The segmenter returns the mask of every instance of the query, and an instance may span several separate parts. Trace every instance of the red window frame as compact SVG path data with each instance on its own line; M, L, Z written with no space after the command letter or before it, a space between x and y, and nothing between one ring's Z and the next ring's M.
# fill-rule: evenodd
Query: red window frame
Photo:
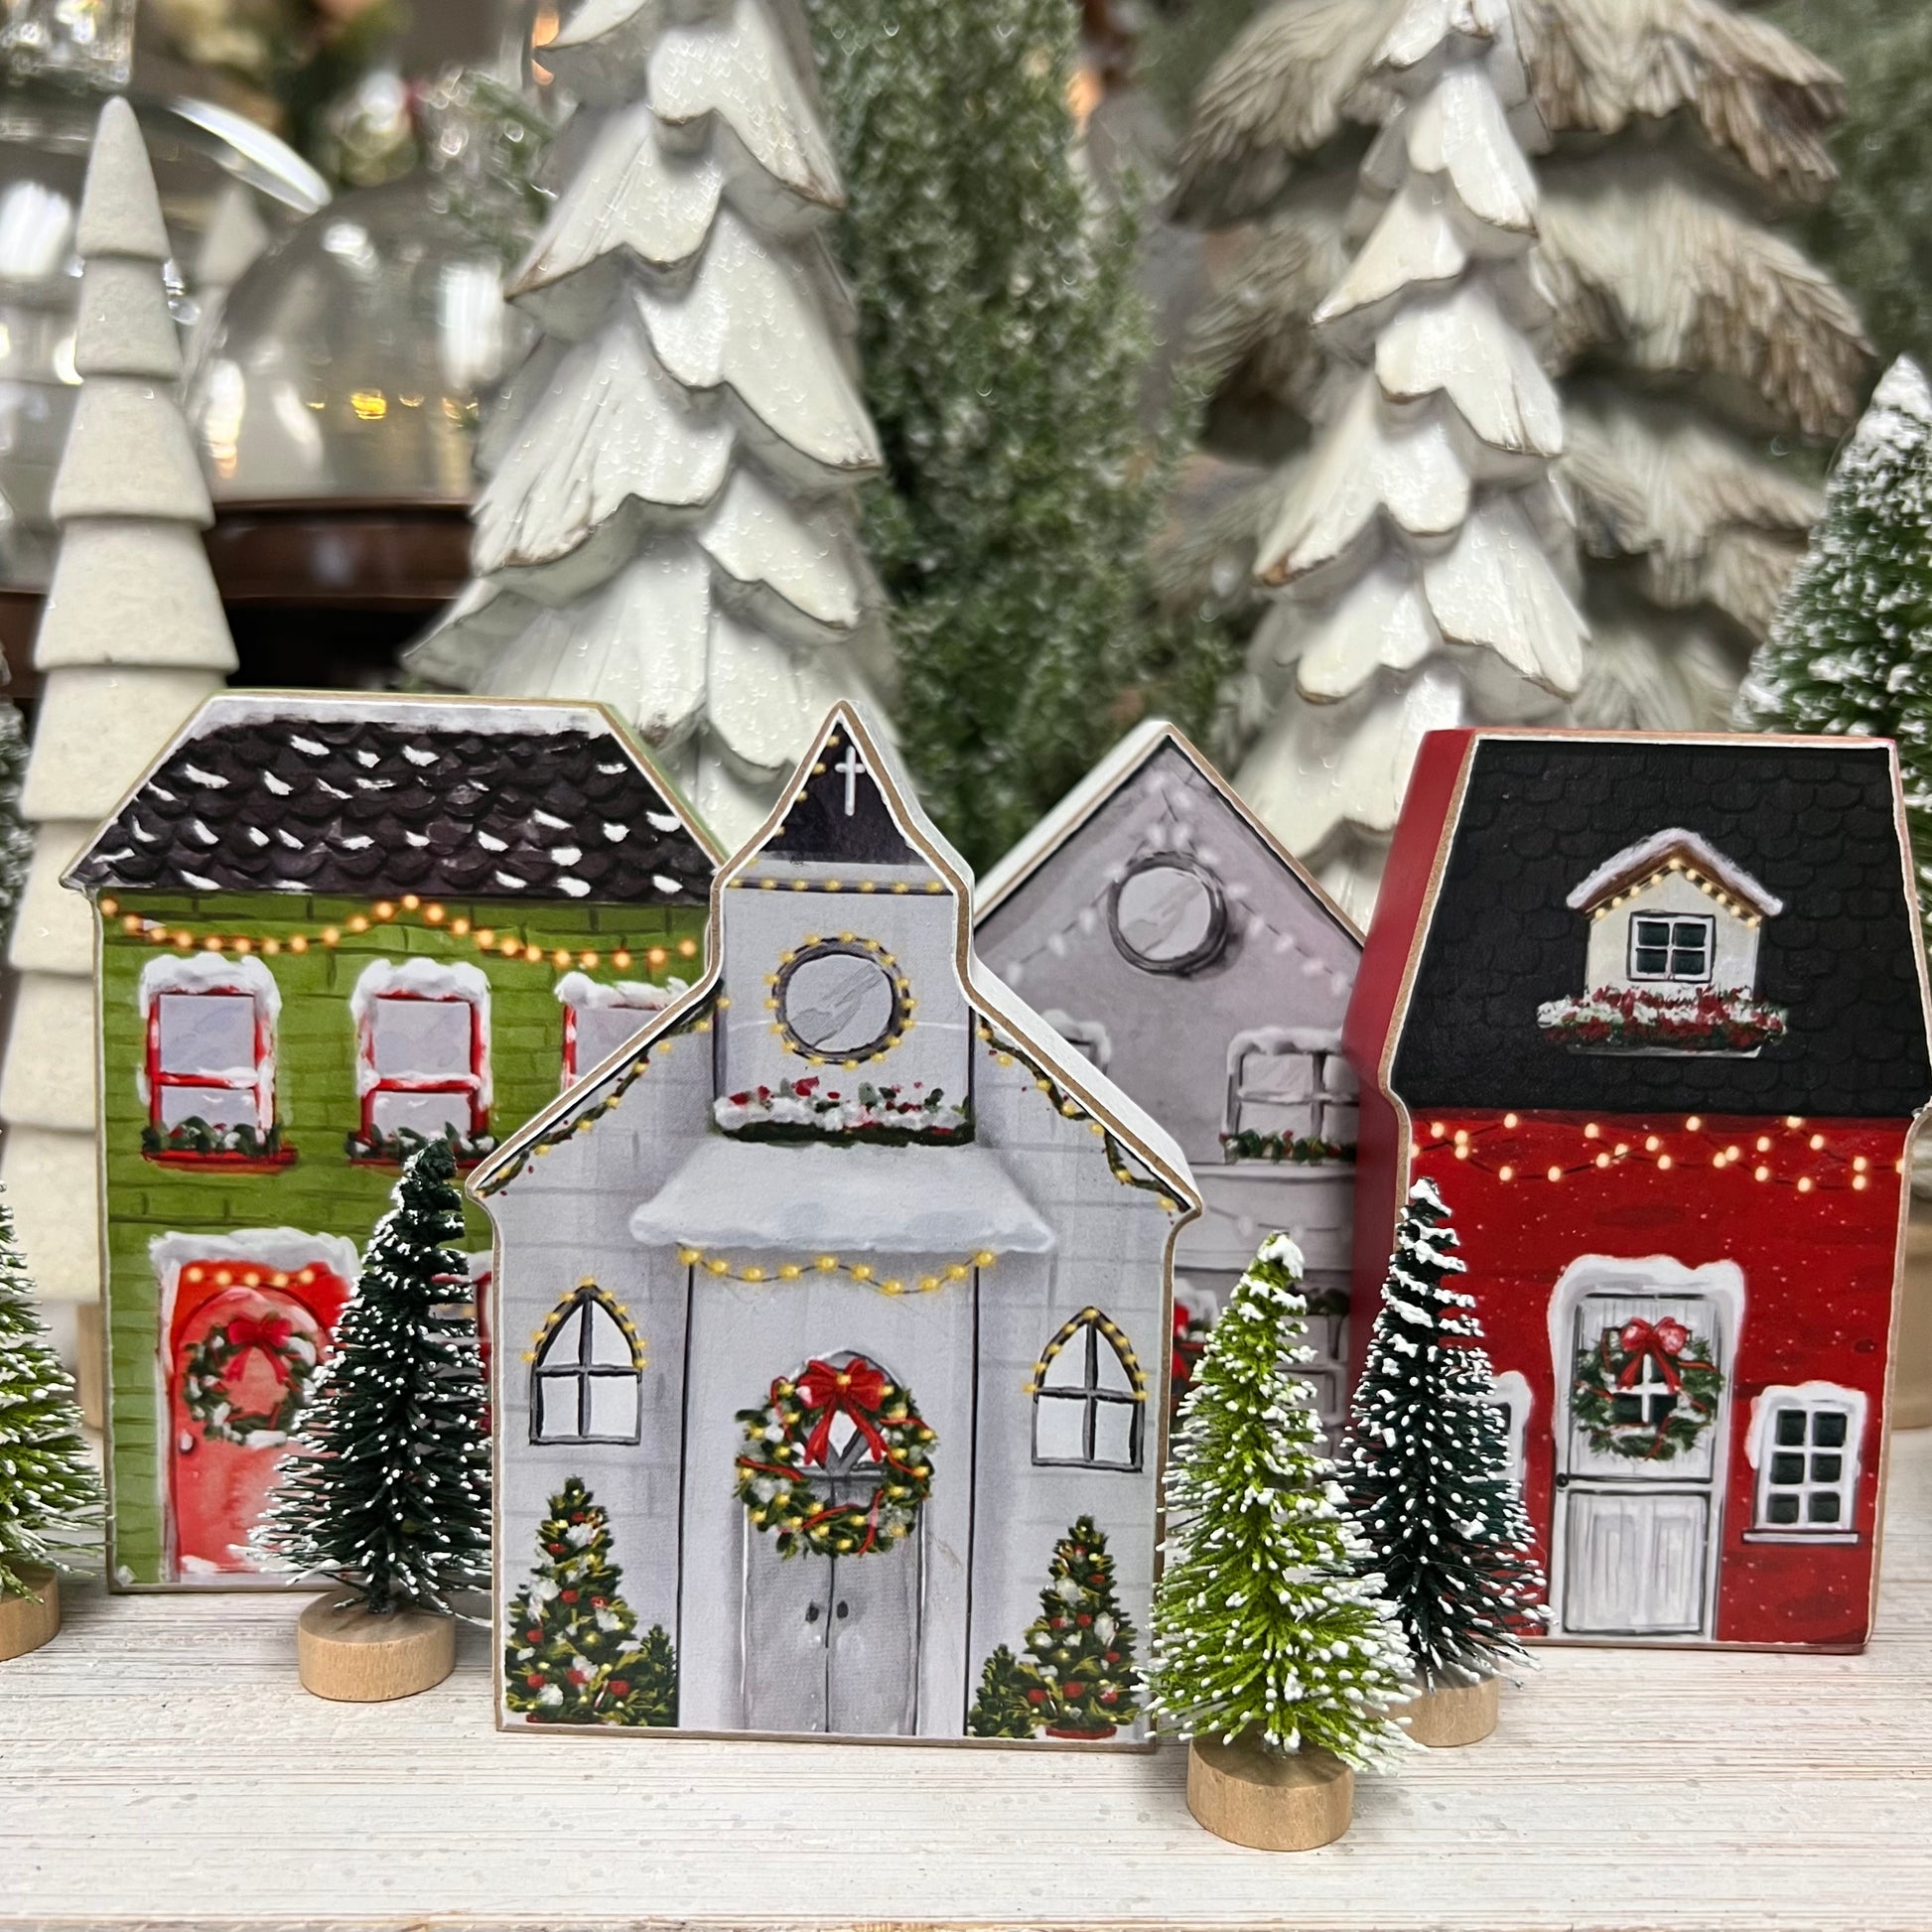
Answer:
M170 1087L229 1091L252 1091L255 1097L257 1134L266 1135L275 1122L272 1065L274 1042L273 1024L253 990L239 983L187 988L158 988L149 1000L145 1056L150 1123L165 1136L169 1131L162 1117L163 1090ZM163 1001L174 999L197 999L209 997L240 998L250 1002L254 1025L253 1049L254 1079L243 1082L214 1074L191 1074L162 1071L160 1035Z
M384 1093L464 1093L469 1097L471 1136L487 1131L488 1111L482 1099L484 1082L485 1045L482 1004L460 994L428 994L401 989L370 996L362 1021L359 1050L373 1078L361 1097L361 1124L365 1139L377 1133L373 1118L375 1102ZM380 1005L388 1001L461 1006L468 1010L470 1029L470 1073L435 1075L383 1074L376 1070L373 1034Z

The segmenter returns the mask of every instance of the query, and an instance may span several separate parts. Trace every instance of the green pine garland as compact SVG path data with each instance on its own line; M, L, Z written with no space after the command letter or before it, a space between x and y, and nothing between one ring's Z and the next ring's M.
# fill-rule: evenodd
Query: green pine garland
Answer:
M539 1532L540 1557L532 1581L513 1599L505 1624L505 1704L534 1723L634 1727L675 1727L677 1721L677 1668L672 1640L660 1625L635 1642L636 1617L621 1593L621 1570L612 1559L608 1513L595 1503L582 1477L571 1476L553 1500Z
M29 1573L59 1568L85 1555L96 1531L101 1488L83 1440L71 1379L51 1347L34 1297L34 1287L17 1242L11 1209L0 1199L0 1595L30 1595L38 1586Z
M1302 1255L1287 1235L1265 1241L1215 1324L1182 1409L1168 1484L1170 1560L1154 1595L1154 1708L1167 1727L1186 1736L1252 1737L1270 1751L1322 1748L1356 1769L1391 1764L1407 1745L1386 1708L1404 1698L1411 1665L1393 1612L1366 1567L1362 1540L1338 1509L1333 1464L1321 1454L1311 1386L1294 1372L1314 1358L1307 1343Z
M1902 360L1886 375L1829 483L1825 512L1739 696L1736 722L1741 730L1890 736L1898 745L1922 915L1932 917L1932 391L1915 365Z
M451 1147L439 1139L411 1156L392 1193L393 1207L375 1229L354 1294L337 1324L333 1353L316 1375L315 1397L256 1539L284 1567L334 1576L371 1615L419 1607L448 1613L450 1591L487 1587L490 1574L490 1483L484 1384L467 1267L452 1246L464 1233Z
M1414 1186L1401 1219L1363 1370L1352 1404L1343 1477L1350 1509L1402 1626L1424 1690L1465 1685L1527 1659L1520 1638L1541 1628L1545 1584L1519 1487L1508 1474L1506 1421L1491 1397L1494 1378L1471 1296L1450 1285L1464 1270L1446 1206L1432 1180Z
M1064 0L946 0L945 4L880 5L877 0L806 0L850 207L842 241L858 300L866 398L884 444L888 478L868 495L867 545L891 601L901 675L900 736L924 802L970 862L982 867L1007 850L1150 702L1204 727L1225 663L1192 627L1164 627L1155 618L1147 551L1161 518L1169 464L1142 424L1142 388L1153 342L1149 305L1137 286L1139 213L1101 207L1081 166L1066 91L1077 54L1078 12Z

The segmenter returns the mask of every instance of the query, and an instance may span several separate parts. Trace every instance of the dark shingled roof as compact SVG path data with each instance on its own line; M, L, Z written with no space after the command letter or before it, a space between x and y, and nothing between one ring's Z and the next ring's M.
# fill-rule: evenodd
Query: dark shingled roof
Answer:
M1392 1089L1410 1106L1641 1113L1667 1111L1908 1119L1932 1099L1932 1072L1887 748L1876 744L1508 739L1478 741L1392 1068ZM1542 1037L1536 1019L1540 1002L1584 993L1588 918L1564 903L1573 889L1614 853L1667 826L1695 830L1785 903L1761 928L1756 992L1788 1010L1788 1035L1750 1058L1700 1054L1653 1056L1575 1053Z
M641 756L597 706L428 702L230 693L211 698L70 870L68 882L90 891L278 892L368 897L413 892L428 897L698 905L707 902L715 860Z

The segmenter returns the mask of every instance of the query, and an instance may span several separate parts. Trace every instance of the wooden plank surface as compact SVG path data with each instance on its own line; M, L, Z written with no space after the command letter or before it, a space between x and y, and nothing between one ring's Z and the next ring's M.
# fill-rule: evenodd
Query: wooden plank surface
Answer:
M500 1736L490 1726L483 1634L466 1631L458 1674L436 1692L392 1707L328 1706L296 1686L293 1601L276 1597L112 1597L77 1591L61 1641L0 1671L0 1924L60 1927L541 1929L970 1926L1512 1928L1927 1928L1932 1910L1932 1434L1895 1439L1879 1634L1862 1657L1563 1650L1505 1698L1499 1732L1476 1748L1420 1755L1400 1778L1360 1781L1354 1831L1323 1852L1274 1856L1229 1848L1196 1829L1184 1808L1184 1754L1098 1757L879 1747L759 1745L600 1735Z

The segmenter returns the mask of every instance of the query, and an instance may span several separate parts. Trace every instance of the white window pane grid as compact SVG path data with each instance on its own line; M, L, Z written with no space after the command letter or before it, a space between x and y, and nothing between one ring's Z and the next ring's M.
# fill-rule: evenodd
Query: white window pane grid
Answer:
M1035 1402L1035 1461L1132 1470L1140 1467L1141 1403L1124 1359L1112 1341L1101 1333L1097 1320L1088 1318L1069 1336L1042 1373Z
M641 1377L630 1343L611 1308L595 1293L582 1289L573 1296L574 1305L545 1339L533 1371L532 1438L538 1444L601 1442L636 1443L641 1435Z
M453 1129L460 1135L470 1134L474 1125L469 1091L415 1093L391 1089L377 1091L370 1100L370 1124L386 1137L393 1137L399 1129L407 1129L427 1139L441 1138L447 1129Z
M1715 919L1697 915L1633 914L1630 923L1630 971L1632 979L1700 983L1711 980Z
M575 1008L575 1043L573 1072L587 1072L623 1046L652 1020L654 1014L642 1008L616 1006Z
M1840 1533L1851 1529L1857 1473L1857 1446L1851 1440L1851 1412L1846 1406L1826 1404L1807 1406L1793 1404L1780 1407L1773 1415L1770 1447L1759 1484L1759 1528L1799 1532Z
M156 1113L159 1126L170 1130L192 1119L199 1119L212 1128L257 1127L261 1125L255 1085L235 1087L193 1084L162 1083L156 1094Z
M371 1017L371 1059L378 1077L473 1079L474 1009L466 1000L415 999L387 996L374 1000Z

